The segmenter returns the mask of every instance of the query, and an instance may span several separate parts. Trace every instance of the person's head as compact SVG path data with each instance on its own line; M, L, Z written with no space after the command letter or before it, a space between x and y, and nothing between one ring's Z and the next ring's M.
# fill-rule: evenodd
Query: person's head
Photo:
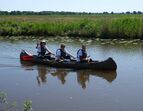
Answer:
M41 40L40 44L42 45L46 45L46 41L44 40L45 39Z
M62 43L60 46L60 48L64 50L65 48L65 44Z
M86 50L86 45L82 45L82 49L85 50Z

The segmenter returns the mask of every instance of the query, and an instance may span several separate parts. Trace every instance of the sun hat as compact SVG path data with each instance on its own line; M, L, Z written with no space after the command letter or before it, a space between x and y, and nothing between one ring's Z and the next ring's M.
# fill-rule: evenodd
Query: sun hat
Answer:
M47 41L43 39L41 42L45 43Z

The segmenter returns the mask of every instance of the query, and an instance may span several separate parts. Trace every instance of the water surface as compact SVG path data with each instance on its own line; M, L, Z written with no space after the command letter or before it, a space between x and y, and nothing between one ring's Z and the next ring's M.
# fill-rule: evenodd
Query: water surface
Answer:
M37 65L22 63L19 60L19 56L21 49L24 49L31 53L36 54L35 45L37 40L20 40L16 41L6 40L1 40L0 43L0 91L6 92L8 96L8 101L11 103L16 100L17 104L16 110L22 110L24 100L32 100L33 110L36 111L88 111L86 110L95 111L133 111L142 111L143 107L143 87L142 83L143 75L143 58L143 45L142 41L136 40L132 41L118 40L105 40L93 39L95 40L85 39L56 38L54 39L50 38L47 43L50 50L54 52L59 46L61 42L67 44L67 50L76 56L76 52L80 47L82 43L87 44L88 52L91 57L95 60L104 60L111 56L117 63L117 72L108 72L88 70L81 70L63 69L47 67L41 65Z

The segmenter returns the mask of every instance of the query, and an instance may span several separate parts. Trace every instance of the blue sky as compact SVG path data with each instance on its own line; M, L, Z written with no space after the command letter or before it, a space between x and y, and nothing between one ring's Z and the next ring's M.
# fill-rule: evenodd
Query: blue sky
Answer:
M23 11L64 11L81 12L106 12L104 11L111 12L111 11L115 12L138 11L142 11L143 13L143 0L0 0L0 10L3 11L12 11L16 10Z

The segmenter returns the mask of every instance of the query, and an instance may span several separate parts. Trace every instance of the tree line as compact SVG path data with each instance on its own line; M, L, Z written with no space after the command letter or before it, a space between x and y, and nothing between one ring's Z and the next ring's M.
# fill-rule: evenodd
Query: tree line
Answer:
M11 12L7 11L0 11L0 15L87 15L102 14L143 14L143 12L139 11L135 11L131 12L130 11L118 13L112 12L114 11L110 12L106 12L98 13L84 12L72 12L58 11L42 11L38 12L30 11L9 11Z

